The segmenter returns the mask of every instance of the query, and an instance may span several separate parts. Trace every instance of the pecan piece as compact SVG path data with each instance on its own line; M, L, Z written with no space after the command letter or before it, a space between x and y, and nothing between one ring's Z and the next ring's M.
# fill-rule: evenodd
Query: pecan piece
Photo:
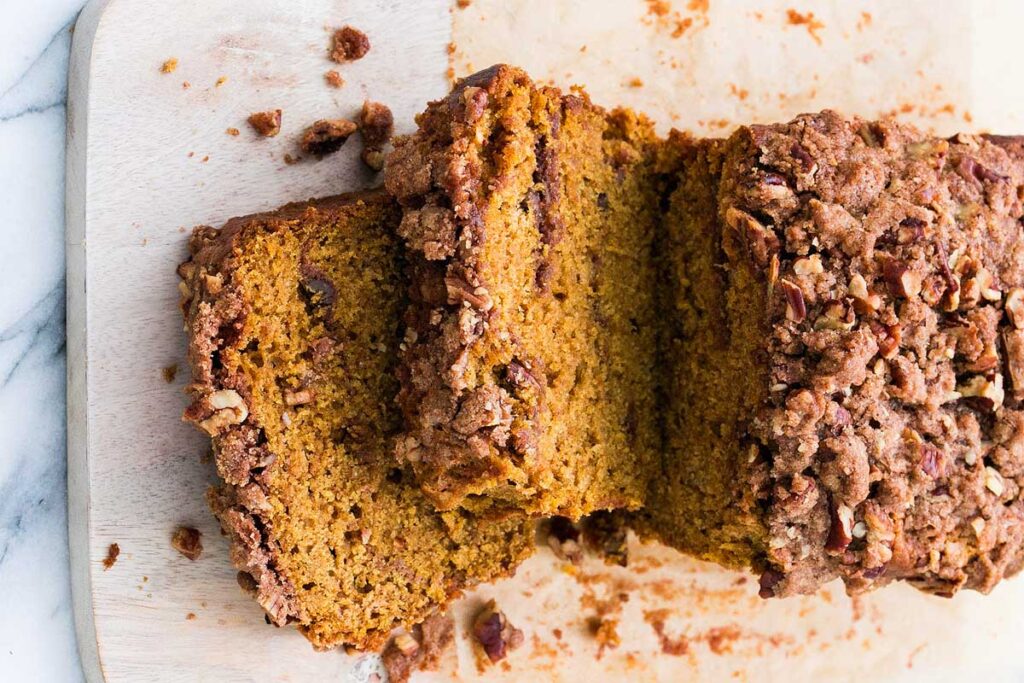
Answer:
M877 311L882 306L882 300L880 296L869 291L865 280L863 276L859 274L854 274L851 278L848 287L848 294L853 298L854 306L857 313L864 315Z
M735 231L755 262L762 267L768 265L771 255L777 253L781 247L778 237L772 230L761 223L751 215L733 207L726 209L725 218L726 224Z
M203 549L201 538L201 532L194 528L181 526L177 528L172 536L171 543L172 547L191 561L195 561L201 556Z
M932 445L927 443L922 443L919 448L920 456L919 463L922 470L928 475L933 478L939 478L943 476L945 469L945 460L943 452L939 449Z
M474 287L463 278L455 275L445 275L444 280L449 304L465 304L483 312L489 311L493 306L493 302L487 290L481 286Z
M815 321L814 326L815 330L827 329L831 330L850 331L856 324L856 315L853 307L840 300L830 300L823 305L823 314Z
M1012 325L1017 329L1024 329L1024 289L1015 287L1008 291L1004 302L1004 307L1007 315Z
M982 375L976 375L970 378L966 383L957 386L957 390L964 399L966 399L980 410L991 411L997 410L1002 406L1004 398L1003 379L1001 374L996 373L992 378Z
M902 337L900 324L885 325L874 320L870 320L868 324L876 337L879 353L883 359L890 359L894 357L898 351L900 346Z
M1020 396L1024 391L1024 330L1008 329L1003 332L1003 343L1007 359L1007 370L1009 375L1010 383L1015 395Z
M580 542L580 531L567 517L555 516L549 520L547 528L547 544L558 558L569 562L574 565L582 563L583 551Z
M799 286L789 280L785 278L778 280L786 299L786 318L792 322L799 323L805 319L806 315L806 307L802 291Z
M524 641L523 632L512 625L501 611L497 609L495 602L492 598L481 610L474 619L472 631L477 647L492 664L502 660L512 651L519 647Z
M909 299L916 297L920 293L922 282L921 277L912 271L907 264L894 259L888 259L883 266L883 275L893 295Z
M833 505L830 501L831 524L825 547L827 551L836 553L844 551L853 540L852 531L854 518L852 509L845 505Z
M248 415L248 409L243 399L236 391L229 389L224 389L213 392L206 398L205 403L213 412L210 416L199 422L199 427L212 436L216 436L226 427L244 422Z

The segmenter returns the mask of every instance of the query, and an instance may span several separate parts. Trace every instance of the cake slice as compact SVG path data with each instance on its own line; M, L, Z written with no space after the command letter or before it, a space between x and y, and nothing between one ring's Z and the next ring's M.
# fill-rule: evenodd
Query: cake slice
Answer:
M343 644L361 648L378 648L395 626L416 624L470 585L510 574L533 547L530 527L522 518L488 522L463 512L437 513L415 484L411 473L394 462L392 441L401 421L393 403L398 388L393 369L398 355L398 330L404 299L400 250L392 233L399 220L399 208L383 193L373 192L290 205L276 212L233 219L220 230L198 227L190 241L191 259L180 267L192 379L188 388L192 401L184 416L211 436L222 485L211 492L210 502L230 540L240 583L253 592L274 625L295 624L318 649Z
M780 125L743 127L726 141L672 140L684 166L667 214L666 287L670 290L663 347L670 378L662 475L655 480L646 514L655 536L685 551L732 566L751 566L761 572L761 594L766 597L810 592L838 576L852 593L902 579L929 593L948 596L965 587L987 592L1003 577L1019 572L1024 560L1024 509L1019 495L1024 477L1024 234L1024 144L1017 138L960 135L943 140L891 122L872 123L824 112Z
M399 230L410 252L412 289L399 398L408 431L397 451L413 468L423 488L439 508L490 509L493 515L515 510L577 518L595 510L638 507L643 501L646 472L656 465L660 439L654 390L657 317L654 300L658 285L652 253L658 222L661 177L656 171L656 138L649 122L626 111L605 112L578 90L569 94L535 85L521 69L499 65L460 81L448 97L430 104L418 118L418 132L397 142L386 172L386 189L400 201L405 212Z

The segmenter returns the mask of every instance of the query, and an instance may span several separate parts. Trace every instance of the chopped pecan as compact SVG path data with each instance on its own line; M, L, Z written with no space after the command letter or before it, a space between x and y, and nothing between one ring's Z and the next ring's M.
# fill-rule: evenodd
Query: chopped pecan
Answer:
M902 338L901 328L899 324L885 325L874 320L870 320L869 325L876 338L878 346L879 352L882 358L889 359L893 358L899 350Z
M982 375L976 375L970 378L966 383L958 385L957 390L961 396L980 409L987 411L996 411L1002 406L1004 398L1003 379L1001 374L996 373L992 378Z
M914 217L906 217L900 223L897 232L897 243L903 245L913 243L920 240L924 237L927 224L924 220Z
M784 278L779 280L780 287L781 286L786 299L786 318L791 321L798 323L802 322L806 316L806 307L802 291L798 285Z
M883 266L883 275L890 289L894 296L912 299L920 293L922 281L920 276L910 269L908 265L895 259L887 259Z
M741 243L745 245L750 255L758 265L765 266L769 263L771 256L780 250L780 242L774 231L764 225L751 215L733 207L729 207L725 214L725 221L728 226L738 233Z
M853 539L852 532L854 518L852 509L845 505L834 505L830 503L831 524L825 547L830 552L843 552Z
M853 307L841 300L830 300L823 305L822 314L814 323L814 329L819 330L823 329L849 331L856 325L856 315Z
M448 298L448 304L465 304L483 312L489 311L493 306L493 302L487 290L481 286L473 286L463 278L456 275L451 274L444 277L444 281Z
M943 476L945 469L945 460L943 452L939 449L932 445L927 443L922 443L919 448L920 456L919 464L922 470L932 478L939 478Z
M222 389L212 393L204 399L206 404L213 412L210 416L199 422L199 427L212 436L216 436L226 427L244 422L248 415L248 409L243 399L236 391L229 389Z
M759 596L763 599L767 599L775 596L775 589L785 578L784 574L778 570L769 568L763 571L759 579Z
M806 275L821 274L824 270L821 259L820 254L812 254L812 255L802 258L796 260L793 265L793 270L796 275Z
M492 664L504 659L508 653L516 649L523 643L524 637L522 631L516 628L509 622L504 613L498 610L494 600L490 600L481 610L474 619L472 633L478 647Z
M181 526L177 528L173 534L171 542L172 547L184 556L193 561L197 560L201 556L203 549L201 538L201 532L194 528Z
M1015 287L1011 289L1007 292L1004 304L1004 308L1011 323L1016 329L1024 329L1024 289Z
M567 517L555 516L549 520L547 528L547 543L558 558L577 565L582 561L583 551L579 541L581 532Z
M794 141L790 149L790 156L799 161L803 171L806 173L813 173L817 166L813 158L799 142Z
M878 310L882 304L882 300L880 296L869 291L865 280L863 276L859 274L854 274L851 278L848 287L848 293L853 299L855 311L863 315L872 313Z
M1012 389L1018 398L1024 391L1024 330L1008 329L1003 331L1003 344L1007 359L1007 369Z

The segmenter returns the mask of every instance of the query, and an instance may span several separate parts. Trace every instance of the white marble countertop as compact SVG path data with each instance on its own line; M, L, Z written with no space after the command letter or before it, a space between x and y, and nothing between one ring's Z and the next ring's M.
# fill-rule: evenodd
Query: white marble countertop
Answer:
M8 0L0 3L0 189L0 317L0 607L0 678L11 681L77 681L82 679L72 620L66 521L64 233L64 159L67 68L71 28L85 0Z

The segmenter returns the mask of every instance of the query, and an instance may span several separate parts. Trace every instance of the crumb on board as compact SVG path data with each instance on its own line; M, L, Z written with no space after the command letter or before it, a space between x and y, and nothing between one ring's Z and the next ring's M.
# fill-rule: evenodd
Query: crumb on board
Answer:
M414 626L410 632L402 631L396 634L388 643L381 654L382 663L392 683L406 683L414 669L433 671L439 670L442 656L454 644L455 634L454 622L450 616L436 613L429 616L420 624Z
M293 165L301 161L301 157L295 157L289 153L285 153L283 158L285 165Z
M340 73L336 70L328 70L324 75L325 80L330 87L339 88L343 87L344 83L344 80Z
M468 8L471 4L471 0L457 0L456 4L459 9L464 9Z
M375 171L381 171L384 165L384 150L392 136L394 128L393 116L390 108L381 103L366 100L360 113L359 126L363 142L363 148L361 152L361 158L365 165Z
M188 81L183 81L182 84L182 89L188 90L187 89L191 88L191 83Z
M215 87L220 87L225 84L228 80L226 76L221 76L216 80L215 85Z
M749 92L747 89L738 87L735 83L729 83L730 94L742 101L747 99Z
M642 79L638 77L633 77L628 81L627 86L634 88L638 88L643 87L644 83Z
M111 569L116 562L120 553L120 548L118 543L111 543L108 548L106 557L103 559L102 563L105 571Z
M338 151L347 140L358 128L357 124L346 119L323 119L315 122L304 131L299 143L300 148L304 153L313 155L320 158Z
M226 134L232 136L236 136L240 135L240 132L238 128L232 127L230 127L226 129Z
M162 63L160 70L162 73L167 74L173 73L177 68L179 63L177 57L171 57Z
M172 547L185 557L192 561L196 560L201 556L203 549L201 539L202 533L193 527L179 526L174 532L172 536L171 543Z
M618 619L596 616L588 619L588 628L598 644L598 649L597 658L600 659L606 649L614 649L621 644L621 638L617 629L619 623Z
M186 620L191 621L195 620L197 617L195 613L191 612L190 612L186 614Z
M796 26L803 25L807 27L808 33L817 44L821 45L822 41L817 32L824 27L824 24L815 17L814 13L810 11L803 13L791 8L786 11L788 24Z
M252 113L247 119L248 123L258 135L265 137L273 137L280 133L282 117L282 109Z
M204 163L208 162L210 158L209 155L205 155L202 159L201 162Z
M173 364L169 365L162 368L162 374L163 378L166 383L172 383L175 379L178 371L178 367L177 362Z
M333 61L339 63L358 60L365 56L369 51L371 46L368 36L363 32L351 26L344 26L333 33L328 57Z

